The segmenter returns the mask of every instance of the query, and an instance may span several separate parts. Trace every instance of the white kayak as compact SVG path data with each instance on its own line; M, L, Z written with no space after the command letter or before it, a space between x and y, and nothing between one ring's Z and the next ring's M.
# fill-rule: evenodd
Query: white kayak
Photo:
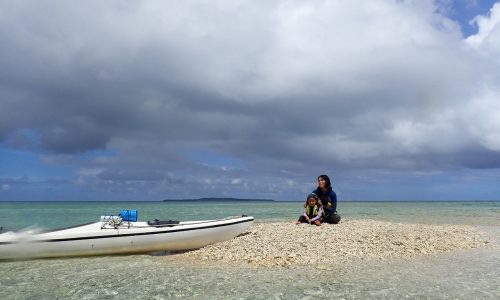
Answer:
M245 232L254 221L253 217L244 215L240 217L229 217L225 219L181 222L177 221L160 221L156 220L147 222L131 221L124 221L118 216L102 217L100 222L98 222L45 232L37 232L27 231L15 232L11 231L0 234L0 260L32 258L40 258L78 256L103 255L156 252L161 251L177 251L197 249L215 243L231 239Z

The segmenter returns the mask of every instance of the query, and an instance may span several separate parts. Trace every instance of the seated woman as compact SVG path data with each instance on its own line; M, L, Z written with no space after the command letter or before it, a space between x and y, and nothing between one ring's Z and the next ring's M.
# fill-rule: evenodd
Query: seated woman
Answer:
M323 205L323 222L333 224L338 224L342 218L337 214L337 195L333 190L331 186L331 181L327 175L319 175L317 181L318 179L318 187L312 192L317 195L318 199Z
M295 224L306 223L318 225L318 226L321 225L321 218L323 213L322 208L321 202L318 201L318 196L313 193L309 195L307 199L307 203L304 207L304 211L303 213L295 223Z

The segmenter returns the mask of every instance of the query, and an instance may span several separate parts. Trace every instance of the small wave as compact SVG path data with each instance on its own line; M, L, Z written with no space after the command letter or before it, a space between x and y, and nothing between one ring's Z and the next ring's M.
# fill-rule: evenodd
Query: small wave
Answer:
M30 226L17 231L7 229L2 227L2 230L0 231L1 235L2 241L15 242L17 243L22 242L28 242L35 239L34 237L38 234L44 231L44 228L39 227L34 225L35 226Z

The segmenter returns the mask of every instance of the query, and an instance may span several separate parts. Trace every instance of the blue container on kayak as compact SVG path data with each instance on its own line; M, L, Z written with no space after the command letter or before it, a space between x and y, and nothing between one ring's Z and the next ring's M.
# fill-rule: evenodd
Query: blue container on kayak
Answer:
M121 217L123 221L134 222L136 222L138 218L138 214L137 210L129 210L123 209L120 213L120 217Z

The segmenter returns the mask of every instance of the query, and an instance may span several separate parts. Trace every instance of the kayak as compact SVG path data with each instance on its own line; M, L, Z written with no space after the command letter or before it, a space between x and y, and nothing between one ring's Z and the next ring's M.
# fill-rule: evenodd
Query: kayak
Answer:
M17 232L11 231L0 234L0 260L61 257L148 253L162 251L180 251L197 249L215 243L231 239L243 233L253 224L254 218L250 216L227 217L223 219L195 221L164 221L156 220L145 222L137 221L135 210L128 211L124 214L125 209L119 216L102 216L101 221L60 229L42 232L32 231L23 231Z

